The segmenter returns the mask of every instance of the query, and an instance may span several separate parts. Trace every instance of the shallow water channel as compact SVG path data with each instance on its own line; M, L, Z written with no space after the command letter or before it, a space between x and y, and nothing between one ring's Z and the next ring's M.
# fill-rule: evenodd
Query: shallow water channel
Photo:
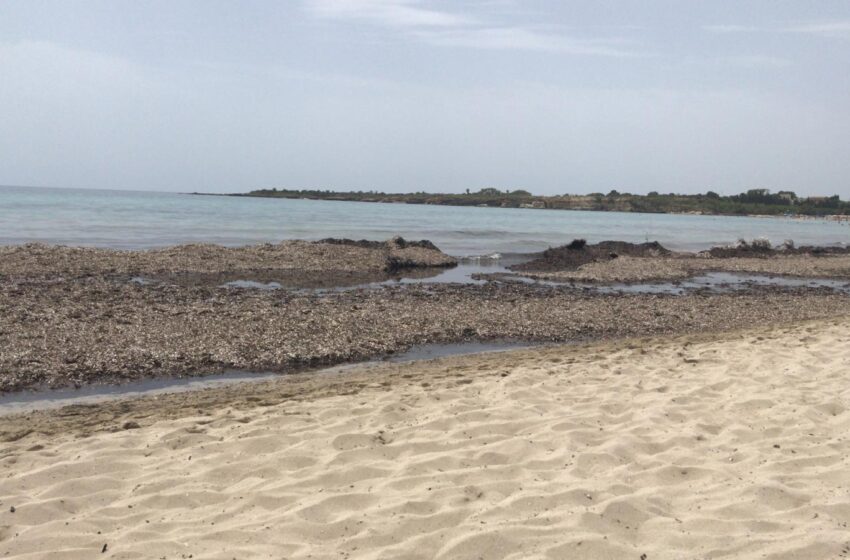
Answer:
M147 379L118 385L92 385L79 388L27 391L0 396L0 416L10 414L59 408L71 405L88 405L110 401L200 390L269 380L286 375L266 372L260 373L229 371L224 373L200 377ZM403 363L433 359L442 357L506 351L531 347L533 343L512 341L497 341L493 342L468 342L445 344L427 344L415 346L406 351L364 362L348 363L305 372L311 375L321 375L342 374L351 369L359 366L384 362Z
M681 295L698 290L714 293L725 293L749 289L755 287L802 288L825 288L850 294L850 285L847 281L821 278L801 278L741 273L717 272L712 272L675 282L655 282L626 284L622 283L606 285L582 284L575 284L579 287L602 293L651 293Z
M756 287L797 288L824 288L850 294L850 281L824 278L803 278L745 273L711 272L677 281L626 283L562 282L538 279L517 275L502 264L496 262L485 265L468 263L461 263L456 267L442 271L434 276L420 278L414 277L402 277L385 281L338 288L298 291L335 292L359 289L370 289L409 284L445 284L454 283L472 285L482 285L489 282L518 283L530 285L579 289L585 292L605 294L656 294L685 295L692 292L725 293L750 289ZM283 288L279 282L261 282L249 280L235 280L221 286L236 289L253 289L272 290Z

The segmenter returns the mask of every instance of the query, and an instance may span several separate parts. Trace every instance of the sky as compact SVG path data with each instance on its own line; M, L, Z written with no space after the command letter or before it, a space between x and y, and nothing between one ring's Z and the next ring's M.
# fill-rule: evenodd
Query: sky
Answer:
M537 194L620 192L736 193L751 188L789 189L804 195L850 195L850 1L682 1L453 0L123 1L0 0L0 184L172 191L239 192L257 188L454 192L485 187L529 190Z

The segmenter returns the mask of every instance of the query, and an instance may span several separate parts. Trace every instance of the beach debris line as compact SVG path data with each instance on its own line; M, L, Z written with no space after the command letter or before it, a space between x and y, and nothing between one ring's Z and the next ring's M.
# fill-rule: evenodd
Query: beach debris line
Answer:
M752 286L734 293L708 294L706 289L684 297L655 294L605 293L574 286L516 282L404 284L346 291L236 290L200 282L129 283L139 269L171 271L172 275L233 270L239 274L262 267L310 273L334 283L345 270L365 270L384 275L388 266L448 267L457 262L429 243L398 238L385 242L341 240L303 241L235 248L206 245L182 246L151 251L127 251L35 245L0 247L0 393L45 387L65 387L143 379L216 374L231 370L282 373L373 358L426 343L451 343L476 340L564 341L736 328L745 326L846 314L847 293L824 286ZM850 255L783 255L772 258L717 258L671 252L659 244L608 241L593 245L578 239L571 244L542 253L532 263L551 272L515 272L558 281L631 282L657 278L683 278L713 270L850 279Z
M848 296L825 290L759 288L736 293L688 297L642 294L593 294L579 290L512 283L412 285L322 294L157 285L140 287L99 279L65 282L0 283L0 349L0 392L101 383L118 383L145 378L215 374L230 370L288 373L312 367L359 361L403 350L419 344L502 339L529 341L564 341L724 329L845 314Z
M702 253L715 258L738 258L742 257L763 258L786 255L808 255L815 256L838 255L850 255L850 246L796 246L793 240L786 240L778 246L773 246L768 238L760 237L749 242L744 239L740 239L732 246L716 246Z
M25 245L0 247L0 278L9 280L58 279L75 279L93 277L124 278L140 285L162 277L232 274L242 273L245 278L257 273L266 275L279 271L284 277L290 274L344 274L361 273L386 274L411 269L444 268L457 266L457 259L443 252L428 240L408 241L398 236L386 241L357 241L346 239L326 239L319 241L290 240L278 243L231 247L209 244L190 244L158 249L130 251L101 248L57 246L34 243Z

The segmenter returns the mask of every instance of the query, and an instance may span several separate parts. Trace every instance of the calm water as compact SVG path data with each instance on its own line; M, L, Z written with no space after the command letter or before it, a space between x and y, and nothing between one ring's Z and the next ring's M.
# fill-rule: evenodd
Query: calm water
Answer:
M775 243L791 238L798 244L833 244L850 242L850 226L821 220L804 220L543 210L451 207L415 205L201 196L167 193L0 187L0 244L17 244L35 241L60 244L102 246L121 248L144 248L196 242L239 245L296 238L311 239L334 237L381 240L397 235L412 239L430 239L448 253L458 256L537 251L581 237L593 242L610 239L638 242L654 239L671 248L693 250L733 242L739 238L766 237Z

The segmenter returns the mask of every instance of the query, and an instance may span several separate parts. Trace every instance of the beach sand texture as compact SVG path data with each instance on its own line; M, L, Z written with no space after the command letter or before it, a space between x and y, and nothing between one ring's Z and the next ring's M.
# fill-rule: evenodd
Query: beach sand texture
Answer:
M549 348L445 359L409 365L385 364L363 372L317 379L284 391L285 380L270 384L262 407L223 392L141 401L96 425L79 426L59 413L33 415L36 431L2 445L0 481L0 557L43 558L239 558L590 558L595 559L770 558L824 559L850 557L850 320L843 318L744 332ZM3 429L26 426L28 419L0 419ZM53 419L60 433L40 433ZM323 383L335 383L333 391L320 390Z

